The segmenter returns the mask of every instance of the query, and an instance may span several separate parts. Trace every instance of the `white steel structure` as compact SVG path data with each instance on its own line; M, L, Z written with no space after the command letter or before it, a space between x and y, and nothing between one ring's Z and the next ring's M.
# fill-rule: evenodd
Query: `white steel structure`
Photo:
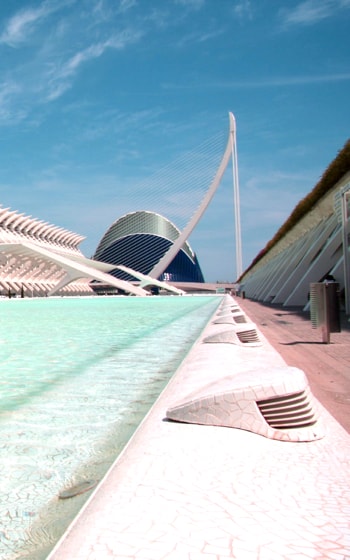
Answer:
M145 290L128 282L117 279L107 273L114 267L110 265L85 258L78 247L84 237L64 229L5 208L0 208L0 295L32 296L63 295L90 295L94 293L89 284L92 279L107 283L127 293L143 296L148 294Z
M236 258L237 268L236 273L238 278L242 271L241 231L240 224L239 191L236 140L236 122L233 114L229 112L229 135L225 151L217 171L204 197L199 206L186 226L182 229L181 233L171 247L154 267L149 275L154 278L159 278L186 242L206 210L219 186L230 159L232 157L234 180L235 221L236 233Z
M154 285L176 293L182 292L164 282L160 283L160 278L178 254L188 254L192 253L187 240L206 210L218 188L231 157L233 170L236 240L236 253L237 277L241 273L242 265L238 172L236 142L236 125L234 115L229 112L229 135L224 153L211 149L211 145L206 145L206 152L202 154L201 165L195 156L185 157L180 167L183 174L181 184L178 176L172 177L167 173L158 178L153 188L144 190L155 192L152 202L157 199L171 208L178 193L173 191L180 183L183 189L188 182L190 186L187 201L196 201L195 192L201 194L203 185L206 189L204 196L191 218L179 229L169 248L152 265L151 271L145 274L140 270L134 270L123 262L108 263L85 258L78 247L84 237L64 229L5 208L0 207L0 295L44 296L57 295L86 295L95 293L90 286L91 280L96 280L104 285L112 286L127 293L143 296L149 293L142 287ZM207 189L206 173L212 169L211 165L205 165L210 161L220 162L214 178ZM125 273L127 269L135 282L121 279L107 273L118 268ZM132 212L142 219L150 211ZM165 184L162 197L156 187ZM139 254L147 249L145 245L137 250ZM153 217L159 215L152 210ZM128 248L129 254L133 248ZM195 261L194 268L198 265Z
M232 168L233 175L234 197L235 224L236 244L236 273L238 279L243 272L242 257L241 229L240 212L240 201L239 186L238 163L237 149L236 132L236 122L234 116L230 112L231 130L230 136L231 140L231 146Z
M248 298L279 305L290 306L309 307L310 284L320 282L330 275L339 283L341 298L347 314L349 311L349 220L350 164L350 140L344 148L326 171L322 179L308 197L313 196L313 203L310 209L296 220L292 227L286 229L285 233L279 237L275 243L271 242L261 257L256 259L240 278L241 287ZM335 170L340 168L346 172L335 182L331 183ZM318 196L318 190L321 186L322 190ZM304 203L307 197L300 204Z
M346 313L350 315L350 269L349 246L349 219L350 215L349 211L350 191L350 181L340 192L341 200L341 204L342 214L341 218L342 228L343 257L344 280L345 296L345 303Z

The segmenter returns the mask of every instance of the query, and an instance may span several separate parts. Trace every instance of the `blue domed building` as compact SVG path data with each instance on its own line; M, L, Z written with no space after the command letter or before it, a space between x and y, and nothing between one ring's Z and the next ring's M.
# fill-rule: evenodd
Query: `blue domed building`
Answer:
M180 235L179 229L167 219L160 214L148 211L137 211L126 214L114 222L102 237L92 259L103 262L117 265L123 265L143 274L148 275ZM186 242L163 273L158 279L167 282L204 282L203 275L195 254L188 243ZM131 281L135 279L124 271L116 269L110 272L114 277L124 280Z

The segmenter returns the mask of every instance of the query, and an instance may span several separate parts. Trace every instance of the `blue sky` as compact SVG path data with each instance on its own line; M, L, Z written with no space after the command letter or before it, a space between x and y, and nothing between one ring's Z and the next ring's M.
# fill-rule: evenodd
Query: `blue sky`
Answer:
M172 166L183 153L194 153L203 142L222 132L224 137L228 135L228 111L236 117L241 211L243 268L247 267L290 214L295 206L313 187L349 137L350 111L350 0L46 0L42 1L12 0L0 3L0 204L86 236L81 248L86 256L92 255L100 239L111 223L127 211L141 209L144 191L137 186L166 166ZM235 236L232 180L228 170L212 203L190 239L207 280L235 280ZM186 197L179 194L178 205L187 205ZM133 208L124 206L127 198Z

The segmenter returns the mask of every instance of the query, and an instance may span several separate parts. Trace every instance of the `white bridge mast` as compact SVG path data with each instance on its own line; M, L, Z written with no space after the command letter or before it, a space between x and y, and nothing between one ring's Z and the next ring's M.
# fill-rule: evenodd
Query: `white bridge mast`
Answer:
M236 250L236 272L237 280L241 276L243 271L242 264L242 250L241 233L240 210L239 180L238 175L238 161L237 154L236 131L236 122L233 114L230 112L230 120L232 124L230 131L231 139L232 167L233 176L234 198L235 224Z
M236 126L235 119L232 113L229 113L229 136L226 148L215 176L197 210L190 221L180 234L171 247L149 273L149 277L158 279L178 253L201 218L212 199L218 187L226 169L231 156L232 158L234 181L235 224L236 230L236 257L237 267L236 274L238 279L242 272L241 234L240 225L239 191L238 180L237 152L236 147Z

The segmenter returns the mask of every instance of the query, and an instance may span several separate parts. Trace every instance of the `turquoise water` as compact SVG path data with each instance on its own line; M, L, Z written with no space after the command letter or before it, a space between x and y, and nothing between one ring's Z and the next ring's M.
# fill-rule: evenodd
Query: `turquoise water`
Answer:
M221 301L217 296L194 296L190 297L50 298L0 301L0 458L2 469L0 484L0 556L3 560L24 558L36 560L43 559L87 498L89 493L66 500L58 499L60 491L87 481L97 482L109 468L178 367Z

